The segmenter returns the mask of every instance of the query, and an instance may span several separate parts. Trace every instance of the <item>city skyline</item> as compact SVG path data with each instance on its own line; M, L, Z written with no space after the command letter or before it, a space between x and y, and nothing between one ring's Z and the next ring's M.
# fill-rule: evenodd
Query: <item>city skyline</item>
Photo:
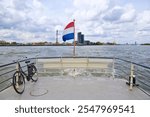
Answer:
M74 19L76 20L76 32L83 32L86 40L93 42L112 42L114 41L118 43L135 43L133 42L142 43L150 43L150 1L148 0L81 0L63 0L65 1L58 0L52 1L54 0L0 0L0 40L25 43L30 42L42 42L46 41L51 42L55 42L56 30L60 31L59 32L58 38L61 43L62 39L61 38L63 29L66 24Z

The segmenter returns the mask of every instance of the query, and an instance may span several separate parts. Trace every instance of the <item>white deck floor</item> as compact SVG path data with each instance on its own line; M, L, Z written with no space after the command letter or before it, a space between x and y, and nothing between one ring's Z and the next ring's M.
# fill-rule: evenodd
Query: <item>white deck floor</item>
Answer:
M126 81L122 79L120 79L114 78L116 79L108 78L100 78L96 77L90 78L83 78L77 77L78 78L69 77L69 75L66 79L66 77L57 78L59 77L40 77L38 81L36 83L30 82L26 82L26 87L25 92L21 95L18 94L14 91L13 87L11 87L2 92L0 92L0 99L5 100L65 100L73 100L71 99L79 100L77 99L84 100L109 100L143 100L150 99L150 96L147 95L140 90L136 87L134 87L132 91L129 90L129 86L126 85Z

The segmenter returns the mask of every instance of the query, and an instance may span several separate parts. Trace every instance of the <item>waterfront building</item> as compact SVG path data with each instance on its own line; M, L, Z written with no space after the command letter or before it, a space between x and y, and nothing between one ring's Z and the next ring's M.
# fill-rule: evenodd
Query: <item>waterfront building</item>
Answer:
M78 39L78 44L84 44L84 35L80 32L79 31L77 35Z

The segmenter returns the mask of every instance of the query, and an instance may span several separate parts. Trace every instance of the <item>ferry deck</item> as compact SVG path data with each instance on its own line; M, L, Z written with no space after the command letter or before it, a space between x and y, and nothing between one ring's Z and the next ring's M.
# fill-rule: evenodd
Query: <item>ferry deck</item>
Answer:
M12 63L8 65L1 66L1 75L0 76L3 79L0 84L1 88L0 97L1 100L149 100L150 96L147 90L144 90L137 78L136 79L138 85L134 84L127 85L128 77L132 74L137 74L135 67L143 67L145 66L140 66L135 63L129 63L129 67L128 71L130 71L126 74L126 78L122 78L122 76L117 74L118 70L123 68L116 65L120 65L115 61L118 59L111 58L83 57L77 57L73 58L69 57L54 57L50 58L46 57L38 58L32 60L36 63L38 71L38 81L36 82L29 81L29 82L26 81L24 94L17 94L13 88L12 83L12 76L10 79L6 79L7 74L13 74L16 69L14 70L16 63ZM22 65L26 69L23 59ZM149 72L147 66L145 71ZM122 61L127 63L129 61ZM7 73L5 68L7 68ZM2 73L4 71L5 69L5 73ZM126 69L123 70L127 71Z

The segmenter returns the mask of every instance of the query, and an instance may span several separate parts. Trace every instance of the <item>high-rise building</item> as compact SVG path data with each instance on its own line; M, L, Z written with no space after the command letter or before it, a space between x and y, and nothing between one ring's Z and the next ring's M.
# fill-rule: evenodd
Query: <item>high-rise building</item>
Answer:
M81 43L84 44L84 35L82 33L81 38Z
M80 32L79 31L77 35L78 39L78 43L82 42L81 41L81 37L82 33Z
M77 35L78 39L78 43L80 44L84 44L84 35L80 32L78 32L78 37Z

